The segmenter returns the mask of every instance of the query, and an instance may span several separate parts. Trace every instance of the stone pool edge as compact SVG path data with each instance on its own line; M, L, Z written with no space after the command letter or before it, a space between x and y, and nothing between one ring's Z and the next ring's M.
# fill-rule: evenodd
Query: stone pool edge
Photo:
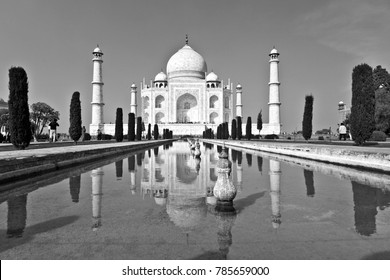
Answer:
M317 146L313 144L301 144L297 145L291 144L272 142L263 143L259 142L223 140L203 139L201 140L206 143L222 145L224 144L228 147L239 148L243 148L277 154L323 162L362 169L390 174L390 154L386 153L380 153L364 151L348 150L348 147L344 146L337 147L332 145L327 147L321 146Z

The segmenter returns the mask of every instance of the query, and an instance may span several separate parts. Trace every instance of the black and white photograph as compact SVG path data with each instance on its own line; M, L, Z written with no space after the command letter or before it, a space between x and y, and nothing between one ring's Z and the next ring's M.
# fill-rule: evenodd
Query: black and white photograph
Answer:
M67 279L77 276L98 279L225 279L292 278L301 279L349 277L356 279L383 277L390 252L390 1L385 0L86 0L0 0L0 255L3 279Z

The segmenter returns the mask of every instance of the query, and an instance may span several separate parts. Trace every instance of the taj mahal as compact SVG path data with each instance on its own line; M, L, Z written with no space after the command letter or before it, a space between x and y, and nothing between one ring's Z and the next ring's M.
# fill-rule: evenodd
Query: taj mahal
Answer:
M140 96L137 97L137 85L131 84L129 108L123 108L125 117L129 112L141 117L146 127L150 124L158 124L160 130L167 128L173 131L173 135L201 135L205 128L212 128L215 133L219 124L226 122L230 125L233 118L242 117L243 107L242 101L243 95L243 87L239 84L234 87L229 78L226 82L220 79L217 74L212 71L208 72L207 64L204 58L190 46L186 37L185 45L174 54L168 61L165 74L162 70L150 83L146 83L144 78L140 85ZM103 133L114 135L115 131L115 124L108 124L104 123L103 80L102 70L103 54L98 45L93 52L92 111L92 122L89 129L91 135L96 135L99 128ZM273 134L280 134L281 130L280 116L279 69L279 53L274 47L270 53L270 62L269 103L269 123L263 123L262 135ZM127 134L127 124L123 124L125 134ZM255 122L251 131L257 131ZM140 106L136 103L139 99ZM245 123L242 130L245 131Z

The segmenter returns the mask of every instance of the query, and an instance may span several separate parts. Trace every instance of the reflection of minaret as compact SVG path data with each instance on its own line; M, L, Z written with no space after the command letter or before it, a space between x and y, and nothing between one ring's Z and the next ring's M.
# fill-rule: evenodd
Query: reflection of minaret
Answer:
M136 181L135 164L135 155L133 155L128 158L128 168L130 175L130 189L132 194L135 194L136 192Z
M115 162L116 172L116 176L117 180L121 180L123 175L123 160L120 160Z
M305 169L304 170L304 175L307 192L307 196L310 197L314 197L315 191L314 184L313 171Z
M93 223L92 228L93 230L97 230L101 225L101 216L102 198L103 192L102 194L103 180L104 173L102 167L92 170L91 174L92 180L92 213Z
M79 201L80 186L81 180L81 175L77 175L79 176L73 176L69 178L69 180L70 194L73 202L78 203Z
M17 237L22 237L26 225L27 211L26 207L27 201L27 194L18 196L9 198L7 202L8 206L7 227L7 238Z
M275 160L270 159L269 175L270 177L270 190L272 209L272 224L274 228L278 228L281 223L280 204L280 179L281 173L280 162Z

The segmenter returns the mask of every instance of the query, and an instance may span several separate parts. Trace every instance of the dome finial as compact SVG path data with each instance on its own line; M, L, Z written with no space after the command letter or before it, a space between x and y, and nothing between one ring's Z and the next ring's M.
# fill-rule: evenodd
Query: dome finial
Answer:
M186 45L188 45L189 39L188 38L188 34L186 34Z

